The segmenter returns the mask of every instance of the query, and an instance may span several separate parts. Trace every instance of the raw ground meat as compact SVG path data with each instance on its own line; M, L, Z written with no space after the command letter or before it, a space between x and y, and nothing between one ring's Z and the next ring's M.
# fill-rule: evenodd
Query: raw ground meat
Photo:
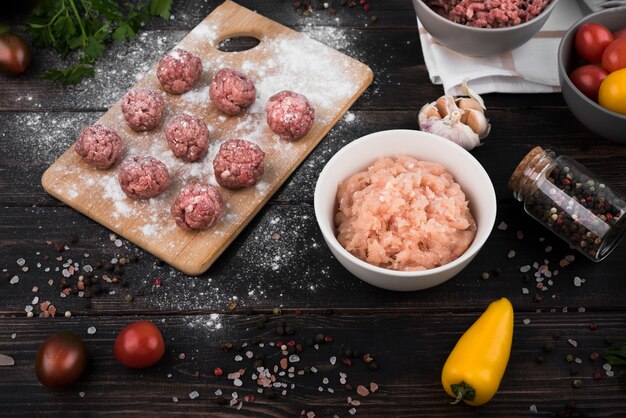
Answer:
M208 149L209 133L206 125L202 119L188 114L179 114L169 121L165 128L165 134L168 145L175 156L189 162L197 161L206 155Z
M158 159L148 156L131 155L122 162L119 168L118 177L121 188L128 197L135 199L147 199L156 196L165 190L169 184L169 172L166 165Z
M486 28L497 28L515 26L533 19L541 13L552 0L424 0L434 11L453 22L475 27Z
M120 157L122 149L122 143L121 139L114 129L105 125L91 125L83 128L74 147L75 152L88 164L98 169L104 170L110 168L117 160Z
M223 200L216 187L211 185L194 183L184 187L176 198L171 207L171 214L174 218L177 225L187 231L206 229L210 228L220 220L224 213L224 207Z
M214 171L216 180L222 187L229 189L238 189L248 187L257 183L262 176L264 171L264 158L265 154L257 145L245 140L237 139L230 139L223 143L213 162Z
M252 105L256 99L256 89L254 83L240 71L228 68L224 68L217 73L211 83L209 92L211 100L219 110L231 116L238 115L243 109Z
M270 97L266 105L267 118L267 122L271 130L277 134L283 139L289 141L295 141L305 136L310 130L313 124L315 116L314 109L306 97L292 91L282 91Z
M191 89L196 82L201 78L203 68L201 60L184 49L176 48L163 57L158 64L157 73L157 77L165 91L174 94L181 94L186 92Z
M135 131L149 131L155 128L161 121L163 117L165 104L160 92L146 88L137 88L129 91L121 100L121 108L125 119L129 126Z
M436 163L420 161L408 156L400 156L396 158L381 158L365 171L356 174L339 184L337 194L338 210L335 216L338 240L343 247L358 258L376 266L396 270L424 270L444 265L456 259L466 251L476 235L476 224L470 212L464 193L444 167Z

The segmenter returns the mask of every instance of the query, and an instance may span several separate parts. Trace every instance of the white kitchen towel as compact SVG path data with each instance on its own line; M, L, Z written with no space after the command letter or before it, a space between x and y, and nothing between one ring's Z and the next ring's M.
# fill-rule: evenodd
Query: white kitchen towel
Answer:
M558 46L562 37L569 27L582 17L582 13L577 3L572 0L561 0L557 5L541 30L528 42L514 50L495 56L476 58L463 55L444 47L429 35L418 20L421 45L430 80L435 84L443 84L445 93L455 95L461 94L461 84L466 78L471 88L479 94L492 92L511 93L548 93L560 91L558 76L557 59Z

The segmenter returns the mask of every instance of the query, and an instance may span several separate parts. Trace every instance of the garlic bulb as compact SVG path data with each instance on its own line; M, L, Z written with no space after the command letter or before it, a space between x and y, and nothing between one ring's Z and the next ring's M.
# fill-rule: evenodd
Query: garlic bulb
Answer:
M480 140L484 138L489 134L491 126L484 114L485 107L481 97L468 87L464 81L463 88L469 97L456 97L445 95L440 97L437 101L424 105L419 113L418 119L421 130L441 136L454 142L466 149L470 150L480 145Z

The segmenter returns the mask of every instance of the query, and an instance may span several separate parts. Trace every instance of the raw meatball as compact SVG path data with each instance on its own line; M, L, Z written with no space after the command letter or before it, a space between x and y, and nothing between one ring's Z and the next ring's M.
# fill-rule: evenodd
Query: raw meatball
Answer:
M313 108L307 98L300 94L290 91L282 91L270 97L266 106L267 118L267 122L271 130L277 134L283 139L289 141L294 141L303 137L307 134L313 125L315 113Z
M165 190L169 184L169 173L166 165L162 162L150 156L143 156L133 155L126 158L120 166L118 176L121 187L128 197L135 199L147 199L156 196Z
M229 189L238 189L248 187L257 183L262 176L264 171L264 158L265 154L257 145L247 141L239 139L230 139L223 143L213 162L213 166L216 180L223 187Z
M146 88L139 88L131 90L122 98L121 105L122 112L128 125L135 131L139 132L144 131L149 131L155 128L161 122L164 112L164 99L158 91Z
M88 164L98 169L104 170L110 168L117 160L121 154L122 147L122 143L121 139L115 130L105 125L93 125L83 128L74 147L75 152Z
M245 108L249 107L255 102L256 96L256 89L254 83L241 72L230 68L224 68L217 73L211 83L209 92L212 101L218 109L227 114L232 116L237 115Z
M186 161L191 162L198 160L206 155L208 148L209 132L206 125L203 120L197 117L186 114L182 114L175 117L169 122L165 128L165 134L168 145L176 157L178 157Z
M174 218L177 225L187 231L202 229L207 229L217 223L223 215L224 211L224 206L222 198L215 186L199 184L191 184L184 187L171 206L171 213Z
M196 82L201 78L203 68L201 60L184 49L176 48L161 59L158 65L157 72L157 76L164 90L170 93L177 94L181 94L186 92L191 89Z

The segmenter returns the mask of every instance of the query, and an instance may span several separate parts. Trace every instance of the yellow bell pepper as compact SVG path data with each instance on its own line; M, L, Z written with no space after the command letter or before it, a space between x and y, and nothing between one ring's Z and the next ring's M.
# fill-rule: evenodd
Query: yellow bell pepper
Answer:
M504 297L491 303L486 310L470 328L463 334L450 354L443 368L441 378L443 387L448 394L455 399L452 404L462 401L469 405L476 406L485 404L492 399L498 389L508 363L512 344L514 316L513 308L509 300Z

